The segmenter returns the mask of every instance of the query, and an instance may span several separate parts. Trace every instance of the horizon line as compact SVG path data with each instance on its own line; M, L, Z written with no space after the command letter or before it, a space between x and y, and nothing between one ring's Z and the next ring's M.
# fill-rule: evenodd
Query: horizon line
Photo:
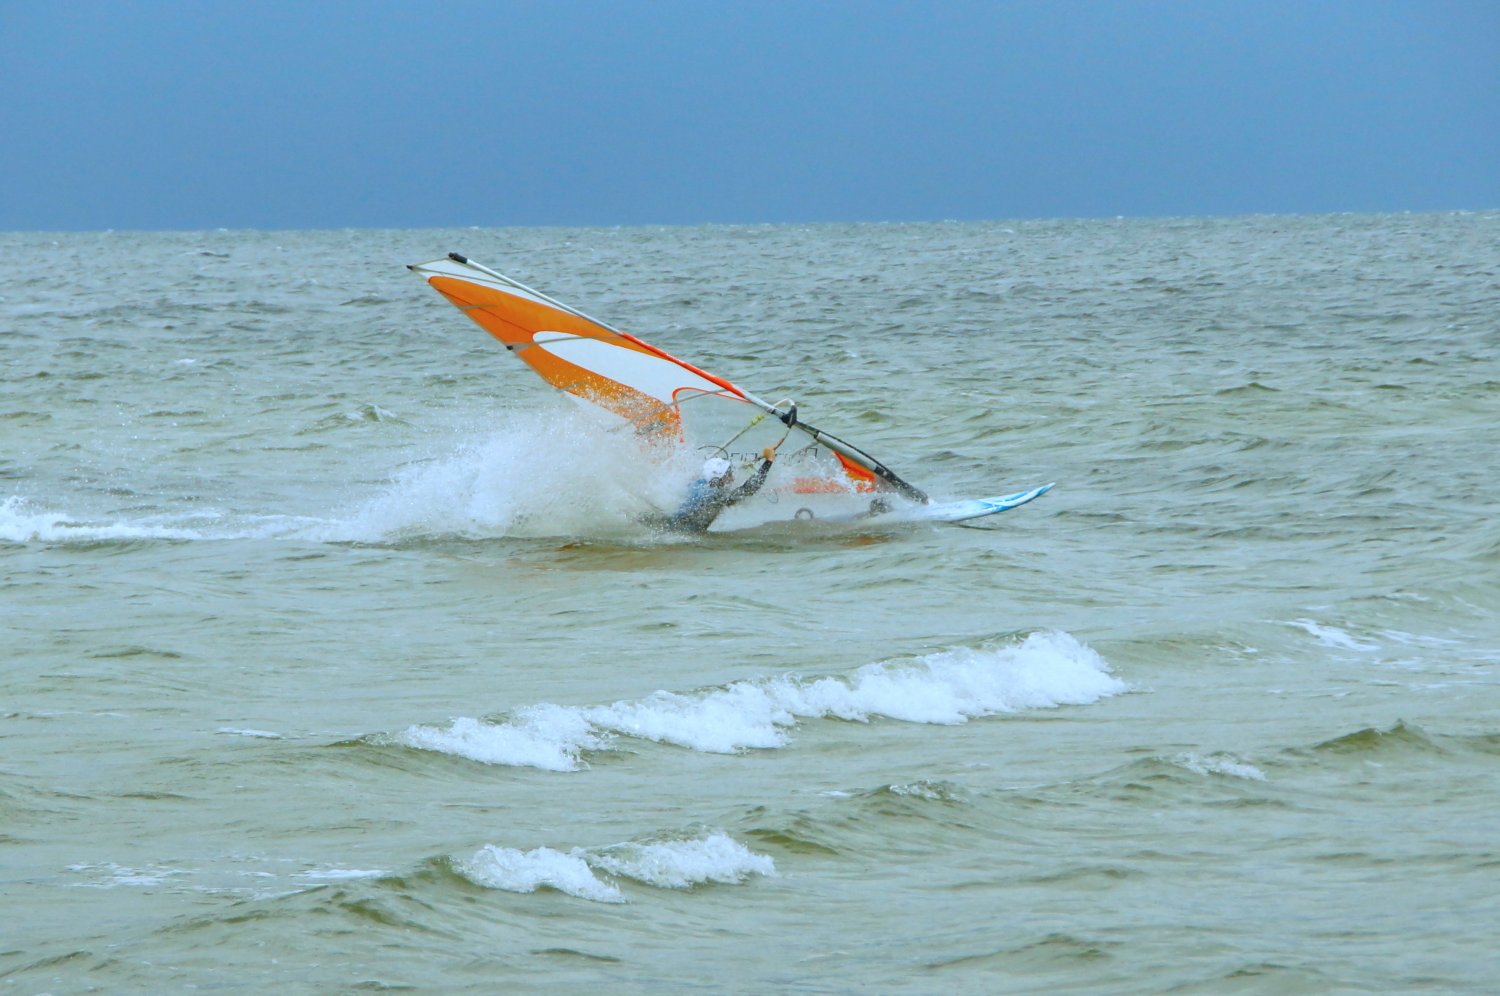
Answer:
M1254 218L1366 217L1436 215L1478 215L1500 212L1500 206L1479 208L1427 208L1384 210L1254 211L1195 214L1029 215L976 218L884 219L838 219L728 222L719 221L610 223L450 224L399 226L381 225L285 226L135 227L32 229L0 228L0 235L103 235L119 233L144 234L188 234L254 232L269 233L435 231L570 230L604 231L630 229L709 229L850 226L1027 224L1043 222L1228 220Z

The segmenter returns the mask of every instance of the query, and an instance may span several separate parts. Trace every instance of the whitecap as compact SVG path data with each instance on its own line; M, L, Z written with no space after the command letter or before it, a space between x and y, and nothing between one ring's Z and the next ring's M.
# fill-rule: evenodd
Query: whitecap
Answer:
M924 780L918 782L891 784L887 790L893 795L920 799L929 801L948 802L955 801L955 795L951 787L943 784Z
M1179 756L1176 760L1179 765L1196 774L1205 775L1220 775L1258 781L1266 781L1265 773L1255 766L1236 759L1229 755L1220 753L1204 756L1190 752Z
M772 876L776 874L773 858L753 852L723 832L716 832L698 839L622 844L596 852L579 854L592 866L603 871L658 887L682 889L709 882L737 885L753 875Z
M883 662L860 667L849 680L827 679L787 686L784 690L798 716L860 719L877 715L916 723L955 724L977 717L1034 709L1086 704L1129 690L1127 684L1111 675L1107 663L1095 652L1066 633L1036 633L1017 646L998 648L953 648L907 662Z
M548 704L542 704L518 711L510 722L494 724L467 717L455 718L446 728L415 725L393 738L396 743L415 748L455 755L490 764L531 767L555 771L574 771L583 766L579 756L583 750L600 749L608 745L602 735L596 732L580 710Z
M626 900L617 887L599 880L582 857L543 847L524 852L517 849L486 845L469 860L455 864L456 871L476 884L510 892L529 893L545 886L576 897L598 902L621 903Z
M45 542L90 542L108 540L154 539L196 539L202 537L198 531L151 524L146 522L91 523L77 520L66 512L32 510L25 498L13 495L0 503L0 540L18 543Z
M598 902L621 903L627 900L618 887L598 875L629 879L655 888L686 889L707 883L740 884L752 876L775 876L774 859L754 852L720 830L694 838L629 842L594 849L576 848L566 852L543 846L528 851L488 844L467 860L455 862L454 868L467 879L486 887L525 894L548 887L576 897Z
M770 691L753 683L739 682L721 689L687 695L659 691L641 700L585 710L581 715L603 729L653 741L669 743L708 753L732 753L745 748L773 748L783 746L788 738L778 727L794 725L795 718Z
M863 722L879 717L924 724L960 724L974 718L1026 710L1088 704L1129 690L1129 685L1109 673L1109 665L1094 651L1064 632L1033 634L1017 645L994 648L954 648L915 659L868 664L849 674L811 678L788 675L732 683L725 687L686 693L659 691L638 700L581 708L542 704L522 709L500 724L460 716L445 727L415 725L393 738L397 743L490 763L566 771L579 770L582 750L608 749L611 735L627 736L713 754L784 747L799 720L830 718Z

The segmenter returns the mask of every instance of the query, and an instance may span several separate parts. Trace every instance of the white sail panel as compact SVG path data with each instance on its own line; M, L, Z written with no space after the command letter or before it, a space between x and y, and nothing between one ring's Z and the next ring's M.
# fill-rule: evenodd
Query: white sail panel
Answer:
M655 354L621 348L613 343L561 332L539 331L533 337L535 347L580 367L602 373L616 381L666 404L672 404L683 391L720 392L723 388L679 364Z

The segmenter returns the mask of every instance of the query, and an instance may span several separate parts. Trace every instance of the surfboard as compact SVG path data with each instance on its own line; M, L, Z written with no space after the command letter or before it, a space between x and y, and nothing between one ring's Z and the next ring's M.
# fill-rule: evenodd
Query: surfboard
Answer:
M819 513L808 507L799 508L793 517L798 520L837 523L868 522L881 523L916 522L924 521L950 523L962 522L1003 512L1027 504L1049 491L1055 484L1050 483L1032 489L994 497L891 507L884 512L875 508L854 512L831 512Z
M1051 483L1031 489L1007 495L918 506L909 513L910 517L919 520L945 522L961 522L1002 512L1027 504L1050 490L1055 485Z

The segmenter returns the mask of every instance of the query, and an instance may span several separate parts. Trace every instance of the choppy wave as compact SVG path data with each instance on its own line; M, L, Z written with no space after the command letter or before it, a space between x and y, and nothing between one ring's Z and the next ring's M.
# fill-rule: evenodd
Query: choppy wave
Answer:
M1203 755L1193 752L1186 752L1175 759L1178 764L1192 772L1204 775L1219 775L1257 781L1266 781L1266 776L1263 770L1230 754L1219 752Z
M1485 680L1500 656L1496 650L1443 635L1413 632L1378 624L1362 624L1340 620L1333 622L1304 617L1291 620L1283 624L1308 635L1325 654L1402 675L1421 674L1423 682L1408 684L1415 689L1435 689L1451 684ZM1435 683L1430 680L1434 675L1443 678L1445 683Z
M584 752L607 749L618 735L715 753L783 747L800 720L829 718L860 722L881 718L928 724L957 724L983 716L1090 703L1128 690L1099 654L1064 632L1034 633L1016 645L994 648L954 648L911 660L877 662L844 674L810 678L793 675L768 677L690 693L659 691L640 699L587 708L542 704L519 709L501 723L460 716L445 726L414 725L391 739L400 745L455 755L486 763L569 771L584 767Z
M525 894L545 887L595 902L622 903L627 899L613 879L624 878L657 888L684 889L709 883L738 884L753 876L775 876L775 862L768 856L756 854L723 832L713 832L686 839L629 842L596 849L575 848L565 852L542 846L528 851L494 845L484 846L470 858L453 864L459 874L480 886Z
M1312 750L1321 755L1350 756L1361 758L1386 757L1393 759L1411 759L1447 754L1450 749L1423 729L1403 721L1398 721L1386 730L1369 727L1318 743Z
M53 543L83 543L128 540L188 540L205 538L203 531L176 525L168 525L153 519L138 520L92 521L65 512L34 508L26 498L14 495L0 502L0 540L16 543L48 542Z
M746 990L894 988L1089 988L1104 969L1118 988L1485 989L1492 939L1476 909L1497 871L1489 802L1496 759L1500 534L1493 513L1496 223L1484 217L1285 218L962 225L579 231L126 234L7 238L21 282L5 288L7 399L0 417L0 542L14 689L0 839L19 867L0 975L34 990L212 985L462 989L596 988L602 973L642 990L734 979ZM975 495L1057 478L1058 495L980 530L915 527L899 543L786 528L661 545L631 520L664 472L596 428L395 262L427 258L451 242L766 395L795 394L808 417L876 453L935 495ZM1023 624L1085 635L1145 695L1105 700L1120 688L1067 639L977 643ZM620 685L637 666L662 674L685 651L713 657L716 677ZM797 950L770 959L742 939L770 925ZM525 897L459 875L459 860L497 879L506 863ZM723 827L664 838L650 833L702 819ZM909 930L913 911L939 914L942 930ZM709 917L684 945L685 907ZM391 742L415 722L427 749ZM1033 913L1071 910L1065 933Z
M1381 649L1377 643L1359 640L1341 627L1322 623L1309 619L1296 619L1289 624L1303 630L1327 647L1362 652L1372 652Z
M107 890L128 889L190 893L200 895L222 895L255 900L295 894L325 885L383 878L391 873L387 870L328 866L291 871L285 866L296 863L289 859L271 859L262 857L232 856L201 865L185 866L154 864L147 866L126 866L113 861L83 862L68 865L67 870L74 878L68 882L72 887Z
M544 704L517 711L507 723L495 724L468 717L455 718L447 727L412 726L394 739L408 747L456 755L487 763L538 768L557 771L575 771L580 765L580 752L607 748L608 734L599 730L579 710Z
M279 514L229 514L212 510L182 514L166 513L140 516L78 515L66 510L42 508L33 500L14 494L0 503L0 542L64 545L117 544L144 541L218 541L252 539L307 539L317 541L336 538L339 527L338 520Z

